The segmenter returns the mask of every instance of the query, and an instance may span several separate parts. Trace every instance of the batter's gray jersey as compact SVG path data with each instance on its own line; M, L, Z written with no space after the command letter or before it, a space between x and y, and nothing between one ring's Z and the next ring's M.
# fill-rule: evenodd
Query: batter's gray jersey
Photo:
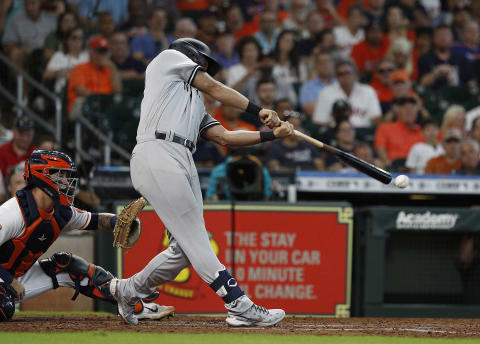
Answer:
M155 131L166 132L172 131L174 133L190 140L196 142L199 131L213 125L211 116L205 116L205 109L202 93L191 85L196 73L203 68L183 54L175 50L167 49L154 58L146 70L144 95L141 106L141 114L137 134L137 142L154 136Z

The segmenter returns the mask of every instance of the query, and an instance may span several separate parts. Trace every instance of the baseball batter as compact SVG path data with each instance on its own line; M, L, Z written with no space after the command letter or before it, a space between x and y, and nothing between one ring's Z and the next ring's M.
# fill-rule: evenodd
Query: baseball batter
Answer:
M186 38L174 41L169 48L153 59L146 71L144 95L141 106L141 114L137 134L137 144L133 151L131 161L131 176L134 187L148 200L168 229L171 246L153 258L144 269L128 279L112 280L110 287L111 292L118 302L119 313L127 323L138 324L132 309L139 298L151 294L157 286L174 279L180 271L191 264L200 276L224 301L228 310L227 323L232 326L273 326L284 318L285 312L280 309L266 309L253 303L244 293L222 263L218 259L210 245L203 217L203 203L199 179L192 155L198 135L223 145L239 146L250 145L294 134L291 123L281 122L274 111L262 109L240 94L212 78L219 69L218 63L210 57L210 50L205 44L195 39ZM228 131L205 111L202 92L207 94L224 104L245 110L259 116L262 122L275 130L266 132L252 131Z
M25 165L26 187L16 192L15 196L0 206L0 321L8 320L13 316L15 308L14 303L23 301L60 286L75 288L74 300L79 293L89 297L115 303L108 286L114 275L100 267L89 263L82 258L66 252L58 252L49 258L38 260L62 232L74 230L101 230L112 231L116 217L112 214L100 214L83 211L72 206L78 179L75 175L76 169L74 163L68 155L55 151L35 150ZM135 306L139 318L159 319L174 312L174 307L159 306L152 302L159 294L152 294L145 302L141 301ZM141 228L139 223L135 230L139 234Z

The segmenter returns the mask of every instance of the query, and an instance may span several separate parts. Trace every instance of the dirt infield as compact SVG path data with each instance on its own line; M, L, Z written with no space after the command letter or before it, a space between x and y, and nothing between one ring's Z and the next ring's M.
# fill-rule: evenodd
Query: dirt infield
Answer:
M17 332L61 332L84 331L122 331L152 333L220 333L218 332L305 335L368 335L430 337L461 337L465 338L474 337L480 338L480 319L417 319L395 318L343 318L289 317L285 319L275 327L269 328L229 328L224 321L225 317L176 315L168 319L141 321L137 327L125 325L118 316L85 316L79 315L49 316L45 315L37 316L16 314L10 323L0 323L0 331Z

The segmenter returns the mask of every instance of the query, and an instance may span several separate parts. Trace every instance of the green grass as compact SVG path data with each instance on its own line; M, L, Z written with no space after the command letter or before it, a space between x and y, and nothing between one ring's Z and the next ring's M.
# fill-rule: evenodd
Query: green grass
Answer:
M23 344L27 343L44 344L82 344L86 343L117 344L128 344L132 343L145 344L168 344L199 343L216 344L214 343L226 344L242 344L246 343L265 344L291 344L289 343L307 344L311 343L320 344L431 344L430 343L449 344L457 343L464 344L480 343L480 339L457 339L407 338L371 336L300 336L243 334L156 334L134 333L129 332L117 333L98 331L93 332L77 333L55 333L51 334L43 333L0 333L1 342L11 344Z

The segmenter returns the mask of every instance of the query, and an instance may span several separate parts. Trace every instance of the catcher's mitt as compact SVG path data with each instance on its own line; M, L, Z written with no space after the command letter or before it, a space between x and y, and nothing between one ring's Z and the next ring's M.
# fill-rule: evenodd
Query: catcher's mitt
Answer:
M141 230L141 221L137 218L137 214L146 206L147 202L142 196L138 199L133 201L126 206L117 217L117 221L113 230L114 236L113 246L124 248L130 248L134 246L140 236Z

